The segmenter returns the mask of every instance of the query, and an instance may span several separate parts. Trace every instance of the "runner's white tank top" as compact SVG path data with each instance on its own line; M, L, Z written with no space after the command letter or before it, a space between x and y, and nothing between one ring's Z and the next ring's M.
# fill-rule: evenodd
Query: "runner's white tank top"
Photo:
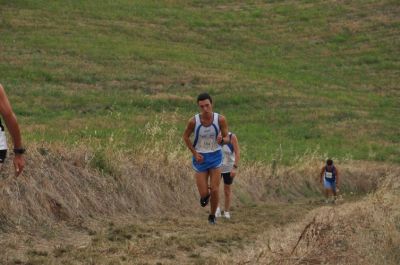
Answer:
M0 122L0 150L4 150L8 149L7 144L6 136L4 128L1 122L1 119Z
M235 162L235 152L232 144L230 143L222 146L223 157L223 161L221 169L222 174L223 173L227 173L231 171ZM229 134L230 140L232 136L232 134L230 131Z
M217 137L220 130L218 118L219 117L218 113L213 113L213 121L211 125L207 127L201 124L200 114L195 114L195 137L193 145L196 151L200 153L209 153L221 150L221 146L217 142Z

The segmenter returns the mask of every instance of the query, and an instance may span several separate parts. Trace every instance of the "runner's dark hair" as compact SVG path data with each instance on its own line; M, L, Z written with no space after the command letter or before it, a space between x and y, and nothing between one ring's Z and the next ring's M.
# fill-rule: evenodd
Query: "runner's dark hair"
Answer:
M197 99L197 103L200 101L208 99L210 100L210 103L212 103L212 99L210 95L207 93L200 93L202 94L198 95Z

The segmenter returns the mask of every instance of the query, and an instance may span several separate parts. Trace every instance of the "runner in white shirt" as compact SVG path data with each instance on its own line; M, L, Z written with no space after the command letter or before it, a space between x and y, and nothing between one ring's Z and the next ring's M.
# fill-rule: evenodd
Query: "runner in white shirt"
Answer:
M196 182L200 196L200 203L202 207L206 206L211 196L211 212L208 218L210 224L215 224L216 222L215 213L218 205L219 195L219 189L222 160L223 155L222 154L221 147L217 141L218 134L221 133L224 137L228 135L227 123L225 117L213 112L212 100L209 94L203 93L198 96L197 102L201 112L190 119L183 135L183 139L186 145L193 155L192 164L195 174ZM194 133L194 141L192 142L189 137ZM210 193L208 187L208 180L210 179Z
M230 219L230 209L232 197L232 191L231 187L233 180L237 175L237 171L240 158L240 150L238 140L236 135L230 132L229 131L228 137L224 138L224 143L226 143L222 146L223 156L224 154L223 164L221 170L221 176L224 181L224 195L225 201L223 215L225 218ZM216 217L221 217L221 212L219 206L216 212ZM222 142L222 135L219 135L218 142Z

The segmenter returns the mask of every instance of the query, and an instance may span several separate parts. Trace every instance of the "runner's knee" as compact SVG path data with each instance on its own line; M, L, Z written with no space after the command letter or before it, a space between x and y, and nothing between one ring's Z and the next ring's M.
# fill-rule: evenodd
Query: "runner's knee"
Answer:
M224 188L224 194L226 195L230 195L231 191L231 190L229 185L225 185Z
M218 187L211 187L210 191L212 195L218 195Z

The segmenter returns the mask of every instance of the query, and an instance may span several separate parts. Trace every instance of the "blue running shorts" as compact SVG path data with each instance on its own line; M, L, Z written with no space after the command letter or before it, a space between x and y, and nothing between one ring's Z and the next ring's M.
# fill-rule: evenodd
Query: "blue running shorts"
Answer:
M219 150L214 152L208 153L200 153L203 157L203 161L202 163L198 163L193 156L192 160L192 165L194 170L198 172L205 172L211 169L219 168L222 164L223 156L222 150Z
M329 181L324 178L324 188L326 189L330 189L334 191L336 190L336 181Z

